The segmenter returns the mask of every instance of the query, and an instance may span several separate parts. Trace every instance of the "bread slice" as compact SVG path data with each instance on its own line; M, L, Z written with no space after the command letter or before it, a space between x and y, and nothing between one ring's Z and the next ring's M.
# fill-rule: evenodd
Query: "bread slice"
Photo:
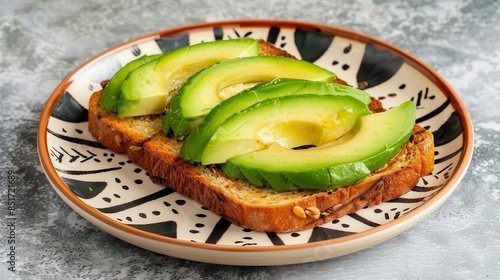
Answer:
M103 145L116 153L127 153L130 159L143 167L147 167L142 164L142 160L136 155L136 151L142 147L143 143L151 139L154 135L162 130L161 122L162 114L136 117L117 118L116 114L105 110L101 104L102 95L102 91L98 91L92 95L89 101L89 130L94 137ZM287 52L274 46L259 38L259 55L266 56L282 56L292 58L296 58ZM336 79L336 83L346 84L343 80ZM102 88L106 87L107 81L101 83Z
M139 150L137 154L148 171L153 182L165 185L188 197L195 199L211 210L238 225L259 231L280 232L296 231L320 225L369 205L374 205L397 198L412 189L417 183L421 175L426 175L433 169L434 155L432 134L420 126L416 124L410 140L396 157L378 171L373 173L358 184L329 191L303 190L280 192L275 191L271 188L257 187L244 180L235 180L227 177L217 165L206 166L189 164L180 158L179 151L182 143L169 138L164 133L158 133Z
M269 188L255 186L244 180L231 179L216 165L203 166L186 162L180 157L179 152L182 143L165 135L161 127L161 115L153 115L141 117L119 118L114 114L104 110L101 103L102 91L92 94L89 103L89 130L96 139L115 153L127 153L129 159L147 170L152 181L169 187L186 196L196 200L208 208L237 225L258 231L277 232L288 232L301 230L317 226L358 210L366 206L374 205L397 198L412 189L417 183L420 177L429 174L434 166L434 143L432 133L416 124L410 139L400 152L383 167L370 175L358 184L333 190L302 190L279 192ZM261 54L290 56L285 52L261 40ZM373 99L369 109L374 113L385 111L380 101ZM334 82L346 84L341 79Z

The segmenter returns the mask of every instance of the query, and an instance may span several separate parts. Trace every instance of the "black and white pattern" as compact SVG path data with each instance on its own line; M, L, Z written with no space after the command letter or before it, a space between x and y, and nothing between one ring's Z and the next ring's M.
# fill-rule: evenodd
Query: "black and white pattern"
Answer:
M98 57L89 63L89 67L79 72L54 107L47 128L47 143L53 166L66 186L86 204L115 221L141 230L172 238L194 242L235 246L278 246L309 243L345 237L361 233L400 218L425 203L449 181L461 159L464 140L461 118L453 106L452 100L456 97L434 83L423 73L406 63L403 55L374 43L365 43L356 39L299 28L272 26L248 26L240 27L219 25L212 28L194 29L184 33L130 43L118 51ZM183 196L166 187L154 184L150 181L147 172L129 161L125 155L114 154L92 138L87 129L87 109L89 96L100 87L99 80L108 79L124 64L140 55L166 52L186 45L204 41L229 39L243 37L262 38L300 58L310 61L333 71L344 80L363 89L383 101L385 106L389 107L407 100L414 100L418 106L418 122L434 133L436 148L436 165L433 173L421 179L414 190L395 200L364 209L313 229L283 234L256 232L236 226L205 208L197 202Z

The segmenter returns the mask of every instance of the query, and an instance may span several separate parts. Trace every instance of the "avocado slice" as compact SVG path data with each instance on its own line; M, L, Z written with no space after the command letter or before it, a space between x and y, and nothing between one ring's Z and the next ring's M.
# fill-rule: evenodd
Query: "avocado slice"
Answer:
M281 147L288 150L309 145L320 146L333 143L350 132L357 122L359 117L371 113L366 104L351 96L304 94L271 98L257 103L235 114L222 123L215 131L202 152L201 161L202 165L224 163L230 158L275 146Z
M102 104L105 110L116 113L118 110L118 101L120 97L121 93L121 86L123 82L126 78L130 72L142 65L150 62L159 58L162 54L155 55L145 55L131 61L114 74L105 87L103 91L102 98Z
M119 117L125 117L146 115L163 113L170 93L179 88L193 74L211 65L221 61L238 57L255 56L259 55L259 44L257 40L249 39L236 39L234 40L222 40L211 42L205 42L180 48L167 53L155 60L140 66L131 72L123 82L121 86L121 94L119 99L117 112Z
M372 172L380 168L401 150L411 135L415 123L416 111L416 106L414 102L408 101L385 112L361 116L354 129L337 141L322 144L313 148L298 150L294 150L278 145L269 145L263 149L230 158L222 165L222 169L231 177L242 178L252 170L252 183L263 183L260 185L269 185L277 190L306 189L332 189L357 183ZM252 121L241 119L246 122Z
M212 109L205 119L204 123L196 128L186 137L180 151L180 155L184 160L192 162L200 162L203 150L210 139L218 127L228 118L239 111L265 99L291 95L307 94L330 95L346 95L354 97L358 99L367 105L372 101L368 93L348 86L327 82L314 81L298 79L282 78L278 78L271 81L259 84L223 101Z
M337 77L333 73L310 62L285 57L267 56L254 56L227 60L214 65L195 74L185 83L173 99L163 123L163 128L166 133L172 128L175 137L180 138L191 132L196 127L203 122L204 118L210 111L214 107L222 101L244 89L247 84L251 86L280 77L322 81L330 81Z

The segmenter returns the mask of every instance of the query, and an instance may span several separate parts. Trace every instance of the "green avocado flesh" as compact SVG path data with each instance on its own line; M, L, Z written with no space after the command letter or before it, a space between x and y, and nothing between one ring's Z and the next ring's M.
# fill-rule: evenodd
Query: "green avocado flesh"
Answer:
M353 97L347 96L304 94L272 98L256 103L248 108L237 113L226 120L215 131L202 152L201 161L202 165L224 163L230 158L275 146L293 152L293 148L311 145L322 146L337 140L346 135L356 124L359 117L371 113L366 104Z
M184 160L192 162L200 162L203 150L210 139L219 126L228 118L239 111L247 108L256 103L266 99L284 96L306 94L329 95L348 95L356 98L368 105L371 101L370 96L365 92L348 86L327 82L314 81L284 78L279 78L268 82L262 83L254 87L244 91L223 101L212 109L205 119L204 123L193 130L191 134L186 137L180 151L180 155Z
M333 73L310 62L283 57L267 56L254 56L227 60L216 64L193 75L184 85L174 97L165 117L164 116L163 128L165 132L173 130L175 137L180 138L191 132L195 128L202 123L206 115L217 105L222 101L246 88L246 85L252 86L258 83L265 82L278 78L292 78L321 81L330 81L337 77Z
M145 55L132 61L128 63L117 72L109 81L103 91L102 100L102 104L105 110L116 113L118 110L118 103L121 93L121 86L123 82L126 78L130 72L142 65L150 62L157 59L163 55L161 53L156 55Z
M312 148L294 150L282 145L268 145L250 152L231 157L235 153L231 153L226 162L221 165L222 169L231 177L249 180L253 184L260 186L268 185L277 190L308 189L332 189L356 183L385 164L400 151L411 135L415 123L416 107L412 101L408 101L383 113L370 114L360 117L358 122L351 131L336 141L321 143ZM248 118L240 117L242 124L252 122L252 117L249 113ZM280 108L273 108L269 111L283 110ZM246 138L255 138L254 133ZM215 142L222 140L212 137ZM236 143L231 143L233 147L237 147ZM315 140L311 135L310 139Z
M209 66L222 61L238 57L255 56L259 55L259 45L258 41L251 39L241 39L239 40L222 40L211 42L206 42L180 48L165 54L159 58L142 65L131 71L121 85L121 94L118 102L117 111L119 117L127 117L163 113L168 100L169 94L181 87L188 78L197 72Z

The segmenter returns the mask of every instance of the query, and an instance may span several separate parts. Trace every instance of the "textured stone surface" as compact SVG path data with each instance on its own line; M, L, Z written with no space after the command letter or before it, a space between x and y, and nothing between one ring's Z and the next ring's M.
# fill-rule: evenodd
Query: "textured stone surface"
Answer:
M494 0L480 1L381 1L257 0L238 3L234 1L124 1L42 1L25 0L0 2L0 129L1 205L0 279L35 279L42 278L65 279L162 279L218 279L225 278L268 279L393 278L426 279L500 278L498 260L500 249L500 114L498 108L500 104L500 3ZM52 190L40 166L36 150L36 132L39 117L45 102L62 79L86 60L121 42L155 31L192 23L241 18L277 18L309 21L339 26L377 37L413 53L444 76L457 91L468 108L475 128L475 154L468 172L455 192L435 213L408 231L380 245L347 256L315 263L277 267L233 267L197 263L156 254L125 243L101 231L73 212ZM8 271L9 236L6 186L10 169L16 173L15 247L17 275Z

